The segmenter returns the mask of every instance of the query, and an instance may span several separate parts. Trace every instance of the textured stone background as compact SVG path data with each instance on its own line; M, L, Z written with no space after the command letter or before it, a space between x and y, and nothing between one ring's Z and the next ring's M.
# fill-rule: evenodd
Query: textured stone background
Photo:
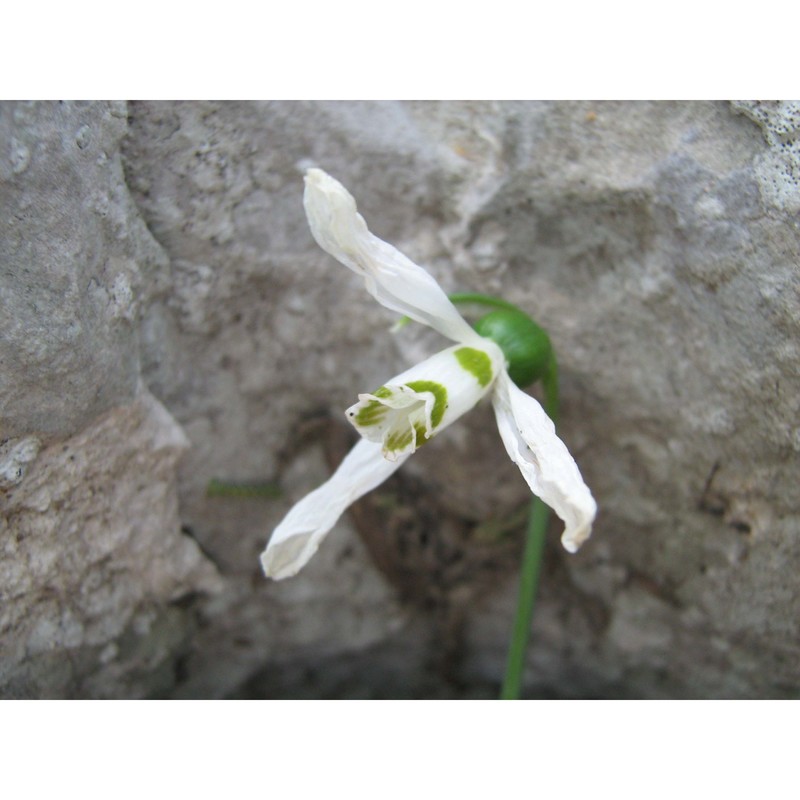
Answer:
M351 189L373 230L428 267L449 290L497 293L528 309L551 333L562 367L563 433L601 507L593 538L576 557L561 551L553 525L536 614L527 693L547 697L796 697L800 692L800 269L800 106L784 103L1 103L0 128L0 694L5 697L492 697L500 680L512 613L525 484L503 452L490 409L482 406L414 457L392 480L352 509L300 577L276 584L261 578L257 557L274 525L294 501L325 478L352 441L340 412L366 391L445 343L412 327L390 335L391 315L367 297L356 278L319 250L307 230L301 204L303 168L320 165ZM204 491L213 478L277 481L282 491L276 498L216 498Z

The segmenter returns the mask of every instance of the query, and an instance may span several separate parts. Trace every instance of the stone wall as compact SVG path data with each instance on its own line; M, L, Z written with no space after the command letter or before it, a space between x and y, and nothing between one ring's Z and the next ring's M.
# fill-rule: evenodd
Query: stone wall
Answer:
M492 697L501 676L512 614L526 486L503 451L490 408L481 406L411 459L398 474L346 514L304 573L280 584L264 580L257 559L270 531L294 501L326 478L353 440L341 413L356 397L445 343L411 326L390 334L393 317L367 295L356 278L318 249L302 211L302 172L320 165L350 188L373 231L428 267L447 290L496 293L527 309L552 335L562 372L562 431L601 507L593 538L576 557L561 551L553 524L535 619L527 693L547 697L787 697L800 693L800 413L800 107L787 103L1 103L0 108L0 690L3 697ZM273 496L209 497L210 479L272 482Z

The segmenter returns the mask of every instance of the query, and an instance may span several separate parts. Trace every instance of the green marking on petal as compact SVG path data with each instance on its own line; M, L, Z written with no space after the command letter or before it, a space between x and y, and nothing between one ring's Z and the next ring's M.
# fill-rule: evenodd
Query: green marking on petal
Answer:
M390 452L402 451L409 447L415 439L410 427L403 431L397 432L388 436L383 443L384 449ZM418 422L413 424L413 428L416 435L415 444L415 448L418 449L432 438L427 435L426 428L424 424Z
M426 380L410 381L405 385L416 392L429 392L433 394L435 399L433 409L431 413L431 427L436 428L441 421L447 402L447 390L442 384L432 381Z
M364 427L372 426L380 423L388 411L388 407L376 400L369 400L358 412L354 418L354 422L358 425ZM391 396L392 392L388 387L383 386L372 393L375 398L385 398Z
M413 436L410 427L404 431L398 432L386 437L383 445L385 450L392 452L405 449L411 444Z
M461 367L472 374L476 379L481 387L487 386L493 378L493 372L491 360L487 354L481 350L468 347L463 347L453 352Z
M388 411L388 408L376 400L370 400L365 406L360 409L354 419L355 423L365 427L375 425L381 422L383 418Z
M366 427L379 424L388 411L388 407L377 400L369 400L358 412L354 418L354 422L360 426ZM384 386L376 390L373 394L375 397L384 398L391 395L391 390Z
M429 441L431 441L427 434L426 429L424 425L420 423L416 423L414 426L416 433L416 447L418 448Z

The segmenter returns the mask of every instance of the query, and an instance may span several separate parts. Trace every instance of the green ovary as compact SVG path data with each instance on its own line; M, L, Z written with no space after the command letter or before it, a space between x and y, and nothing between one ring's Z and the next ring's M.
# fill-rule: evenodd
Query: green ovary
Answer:
M481 350L468 347L462 347L455 351L454 354L460 366L474 376L481 387L487 386L493 379L493 372L491 360L487 354Z

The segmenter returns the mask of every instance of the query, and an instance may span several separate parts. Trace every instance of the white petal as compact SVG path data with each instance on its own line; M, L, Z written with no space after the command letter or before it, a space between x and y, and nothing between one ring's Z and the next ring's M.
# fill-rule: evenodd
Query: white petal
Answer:
M267 547L261 556L261 563L266 576L277 580L293 576L306 564L315 553L324 538L348 506L384 481L405 461L406 457L402 456L391 463L382 456L380 445L361 439L350 452L329 480L298 502L275 529Z
M311 231L320 247L346 266L363 277L368 291L378 302L390 309L433 328L454 341L471 342L478 336L459 313L435 280L426 270L415 264L395 248L372 234L357 209L354 198L340 183L320 169L309 169L305 177L304 205Z
M518 466L532 491L554 510L566 525L562 537L562 544L567 551L574 553L591 534L591 528L596 512L596 504L565 444L556 435L555 426L537 401L514 385L506 372L497 377L493 401L498 427L509 456Z
M483 396L490 391L496 377L505 372L505 361L502 351L494 342L480 337L479 342L468 345L460 344L449 347L392 379L372 393L360 394L358 403L347 410L347 417L364 438L382 444L384 456L389 459L412 453L439 432L475 406Z

